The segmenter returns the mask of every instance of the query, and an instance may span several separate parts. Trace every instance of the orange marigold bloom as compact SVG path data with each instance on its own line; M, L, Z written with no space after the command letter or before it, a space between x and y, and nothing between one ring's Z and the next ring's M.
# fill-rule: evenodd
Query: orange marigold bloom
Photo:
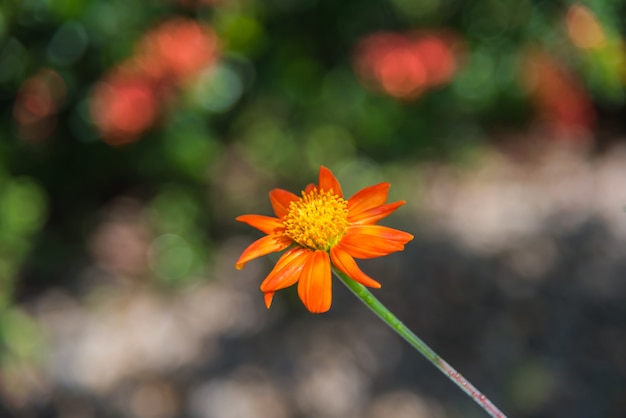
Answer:
M279 259L260 287L265 296L265 304L269 309L275 292L298 283L298 295L308 310L313 313L323 313L330 309L332 297L331 286L331 264L357 282L368 287L380 288L380 284L359 269L354 258L363 259L380 257L404 249L404 245L414 238L411 234L384 226L376 225L378 221L387 216L403 205L405 201L386 203L390 183L380 183L363 189L348 199L344 199L340 184L330 170L321 166L318 185L310 184L301 192L301 197L282 189L274 189L268 194L276 217L251 214L239 216L237 220L258 229L267 234L247 247L236 262L236 269L242 269L249 260L289 248Z

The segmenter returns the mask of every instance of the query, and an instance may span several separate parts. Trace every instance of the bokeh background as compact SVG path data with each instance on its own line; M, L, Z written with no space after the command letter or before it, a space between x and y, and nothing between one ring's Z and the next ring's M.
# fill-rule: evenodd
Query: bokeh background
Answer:
M234 269L235 258L261 233L233 221L241 213L271 213L267 192L276 186L296 191L316 179L320 164L333 169L348 195L380 180L392 182L391 199L408 202L384 223L416 235L405 252L359 264L384 286L374 294L511 417L626 417L626 43L626 1L476 0L470 2L437 0L7 0L0 7L0 416L77 418L106 417L169 418L362 418L481 417L485 413L426 361L389 330L336 281L332 311L321 316L307 313L292 288L278 293L269 312L258 288L276 256L250 262L242 272Z

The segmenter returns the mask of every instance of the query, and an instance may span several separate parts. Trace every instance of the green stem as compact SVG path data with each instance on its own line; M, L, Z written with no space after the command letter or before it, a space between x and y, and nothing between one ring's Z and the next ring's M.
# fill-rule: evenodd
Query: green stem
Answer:
M458 386L459 388L469 396L491 416L498 418L506 418L506 416L484 395L450 365L437 354L409 329L390 311L374 297L372 293L365 287L351 279L341 271L333 268L333 271L346 286L365 304L377 315L403 338L413 347L423 355L436 367Z

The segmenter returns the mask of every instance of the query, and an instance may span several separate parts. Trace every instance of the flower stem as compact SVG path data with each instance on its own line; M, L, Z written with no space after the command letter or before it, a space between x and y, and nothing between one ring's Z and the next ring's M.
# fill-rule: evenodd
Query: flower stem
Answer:
M367 288L351 279L341 271L333 268L333 271L346 286L366 305L388 325L394 330L412 346L423 355L436 367L458 386L459 388L469 396L491 416L498 418L506 418L506 415L501 412L493 403L458 372L429 347L397 318L393 313L386 308L383 304L379 302Z

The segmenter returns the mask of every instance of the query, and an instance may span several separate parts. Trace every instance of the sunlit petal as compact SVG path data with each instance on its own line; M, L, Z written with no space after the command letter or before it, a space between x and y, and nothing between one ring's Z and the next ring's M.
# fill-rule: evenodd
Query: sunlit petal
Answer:
M276 188L270 191L269 195L272 207L275 213L278 218L282 218L287 215L289 207L290 202L298 199L298 196L290 192L283 189Z
M252 214L247 215L243 215L236 218L237 221L245 223L267 234L272 234L284 229L284 226L281 219L267 216Z
M350 235L354 234L357 235L366 235L378 238L405 244L415 238L410 234L399 230L384 226L378 225L353 225L348 228L347 234Z
M345 236L338 245L353 257L360 259L366 259L382 257L394 252L402 251L405 247L403 245L393 242L380 239L370 239L370 237L362 235ZM363 240L370 240L364 243Z
M331 273L330 260L328 254L323 251L316 251L311 253L300 275L298 286L298 294L303 303L311 313L323 313L330 309L332 299L331 282Z
M273 269L262 283L260 287L261 291L265 292L276 291L290 286L296 283L304 265L312 251L304 249L300 247L296 247L289 250L282 255L276 264Z
M365 286L376 288L380 288L382 285L361 271L352 257L344 250L340 247L336 246L330 249L330 255L333 265L336 267L355 281Z
M283 250L292 244L291 240L280 235L267 235L257 240L245 249L234 266L238 269L242 269L248 261L271 253L281 251Z
M403 251L405 243L413 239L412 235L394 229L376 225L353 225L348 228L347 234L343 237L338 245L353 257L363 259L381 257L397 251Z
M319 187L321 190L328 191L333 190L335 194L339 196L339 197L343 197L341 186L336 178L328 168L321 166L319 176Z
M356 216L363 212L378 206L384 205L387 199L390 183L380 183L375 185L367 187L354 194L351 198L348 199L348 209L351 216Z
M355 215L353 213L349 213L348 220L351 224L355 224L370 225L375 223L391 214L401 206L405 204L405 201L399 201L391 203L374 207L368 210L363 211Z

